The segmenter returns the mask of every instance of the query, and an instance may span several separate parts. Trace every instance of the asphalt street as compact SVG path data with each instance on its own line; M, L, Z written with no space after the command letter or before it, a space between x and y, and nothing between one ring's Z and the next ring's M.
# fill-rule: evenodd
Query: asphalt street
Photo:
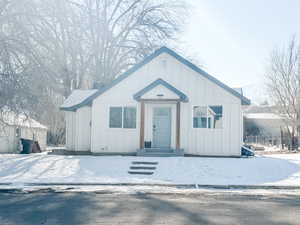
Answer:
M265 225L272 224L300 224L300 195L262 195L227 193L170 194L123 194L119 195L113 194L103 194L81 192L81 193L0 193L0 224L3 225L74 225L78 224L83 225L171 225L225 224Z

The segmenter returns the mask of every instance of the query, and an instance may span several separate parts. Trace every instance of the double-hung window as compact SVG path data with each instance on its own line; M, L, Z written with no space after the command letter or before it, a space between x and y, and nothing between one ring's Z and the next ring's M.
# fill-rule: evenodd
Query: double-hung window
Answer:
M136 128L136 107L110 107L109 114L109 127L112 128Z
M224 107L217 105L213 105L215 106L194 106L193 109L193 128L212 128L210 129L222 128L223 108Z

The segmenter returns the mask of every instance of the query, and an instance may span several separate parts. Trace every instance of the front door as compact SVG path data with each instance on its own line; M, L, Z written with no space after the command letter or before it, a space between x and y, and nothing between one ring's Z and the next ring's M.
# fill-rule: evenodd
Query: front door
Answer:
M171 140L171 108L169 107L157 107L153 108L153 147L156 148L170 148Z

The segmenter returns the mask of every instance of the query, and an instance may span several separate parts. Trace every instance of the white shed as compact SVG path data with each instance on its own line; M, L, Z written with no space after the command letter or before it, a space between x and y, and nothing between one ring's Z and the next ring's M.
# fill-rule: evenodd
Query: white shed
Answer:
M60 108L66 111L67 143L66 150L75 151L85 151L103 154L125 154L152 155L163 154L221 156L240 156L243 136L243 119L241 106L250 104L250 101L239 92L229 87L168 48L162 47L120 76L109 85L98 90L75 90Z
M0 153L19 153L19 142L20 138L28 139L38 141L38 142L42 151L46 149L47 133L47 127L43 125L35 120L24 115L17 115L10 111L1 114L0 131Z

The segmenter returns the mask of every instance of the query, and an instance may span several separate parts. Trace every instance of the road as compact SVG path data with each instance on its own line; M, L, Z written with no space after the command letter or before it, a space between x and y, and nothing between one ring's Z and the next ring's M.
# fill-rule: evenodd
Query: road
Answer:
M13 193L0 193L0 224L3 225L74 225L78 224L83 225L165 225L231 224L257 225L261 224L265 225L270 224L300 224L300 195L262 195L227 193L206 193L190 194L186 195L182 194L137 194L133 195L121 194L122 195L89 193L84 192L82 193L31 193L27 194Z

